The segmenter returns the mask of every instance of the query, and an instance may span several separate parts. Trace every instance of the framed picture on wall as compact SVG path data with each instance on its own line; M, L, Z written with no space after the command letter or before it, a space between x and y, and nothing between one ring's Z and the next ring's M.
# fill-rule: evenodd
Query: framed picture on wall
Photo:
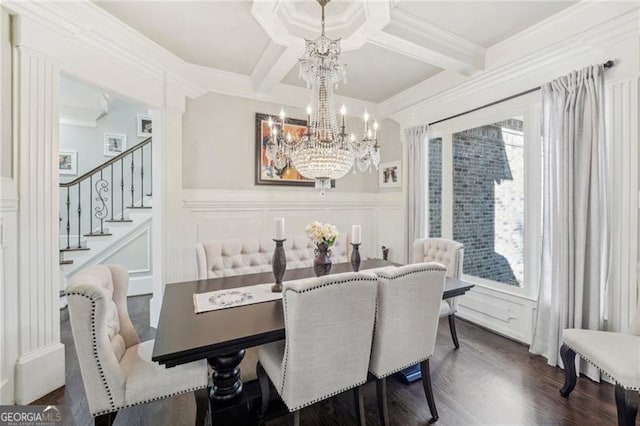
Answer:
M137 135L140 137L152 137L152 118L149 116L137 115Z
M393 162L381 163L378 168L379 178L379 188L392 188L401 187L401 181L402 177L401 170L401 161L395 161Z
M59 175L77 175L77 152L73 150L59 150Z
M120 154L126 150L127 142L127 134L105 133L104 136L104 156L116 156Z
M314 186L314 180L303 177L287 159L276 155L268 123L270 116L277 131L281 134L289 134L294 141L302 138L306 131L307 120L292 119L290 118L285 119L284 130L282 128L282 123L278 117L260 113L256 113L255 130L255 185L262 185Z

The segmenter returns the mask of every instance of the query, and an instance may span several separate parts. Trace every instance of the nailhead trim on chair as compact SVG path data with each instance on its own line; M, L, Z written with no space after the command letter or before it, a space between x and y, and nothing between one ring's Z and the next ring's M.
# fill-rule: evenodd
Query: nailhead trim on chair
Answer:
M373 374L378 378L382 378L387 377L392 374L396 373L407 368L422 362L426 360L431 359L432 355L429 356L424 358L421 358L415 361L409 363L402 367L396 369L389 372L385 373L379 375L372 371L370 372Z
M614 382L622 387L627 390L633 390L640 391L640 387L634 387L630 386L628 387L619 382L614 376L600 367L594 362L576 350L567 343L563 341L569 348L583 359L595 367L603 374L611 378ZM578 377L580 372L577 372Z
M422 272L439 272L443 271L446 272L446 268L437 266L432 266L428 268L418 269L411 271L406 272L400 275L393 275L395 276L387 275L386 271L375 272L376 275L382 278L389 279L394 279L403 277L409 275Z
M97 345L95 327L95 313L96 299L90 297L84 294L76 292L67 292L65 296L71 296L73 295L85 297L91 301L91 319L92 341L94 358L97 364L98 371L101 377L104 386L107 392L112 409L100 411L91 414L95 417L101 415L115 412L121 409L131 407L174 396L185 393L192 392L196 390L202 389L207 387L207 385L200 387L189 388L185 390L178 391L170 394L142 401L132 404L128 404L119 407L114 404L110 389L105 377L101 363L97 353Z
M289 291L299 294L319 289L328 286L354 282L355 281L377 281L377 278L367 277L357 278L339 281L332 281L302 290L299 291L291 288L286 288L283 298L283 302L286 307L286 293ZM361 382L352 385L330 393L321 397L315 399L307 403L298 406L294 408L289 407L283 399L283 401L291 413L292 412L326 399L366 383L366 377L365 380ZM287 333L285 336L285 347L284 364L282 376L279 386L279 393L282 394L285 380L288 362L288 340L289 338ZM285 324L287 324L287 311L285 307L284 311L285 315Z
M91 323L92 345L93 355L97 365L98 372L100 376L108 396L112 410L106 411L107 412L111 412L117 410L117 409L114 403L112 394L105 375L102 365L98 356L97 346L95 313L96 309L96 299L90 297L84 294L76 292L66 292L67 297L75 295L84 297L90 300L91 304Z

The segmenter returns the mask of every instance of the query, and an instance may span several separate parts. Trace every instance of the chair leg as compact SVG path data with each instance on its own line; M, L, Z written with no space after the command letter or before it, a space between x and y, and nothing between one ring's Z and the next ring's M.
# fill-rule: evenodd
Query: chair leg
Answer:
M460 346L458 340L455 322L455 313L452 313L448 315L448 320L449 324L450 332L455 348L455 349L459 349Z
M428 404L432 417L433 422L437 421L439 417L437 411L433 394L430 373L429 363L429 359L428 359L420 363L422 378L423 385Z
M300 426L300 410L297 410L293 412L291 417L292 417L293 426Z
M576 353L572 350L565 344L563 344L560 349L561 357L564 365L565 373L565 381L564 385L560 390L561 395L564 397L568 397L571 392L575 388L577 379L575 367L575 357Z
M381 425L385 426L390 424L389 418L387 397L386 378L387 377L376 380L376 388L378 408L380 420Z
M113 425L114 422L117 414L117 410L116 412L113 412L97 416L94 419L94 425L97 426L109 426Z
M261 398L261 404L260 408L259 417L263 418L267 411L270 400L270 387L269 378L266 372L259 361L256 366L256 371L259 383Z
M209 414L210 407L209 390L208 388L204 388L194 391L194 393L196 404L196 426L203 426L207 423L206 421Z
M618 418L618 426L635 426L636 422L636 417L640 396L637 390L630 390L624 389L621 385L617 384L615 387L615 396Z
M353 389L354 403L356 415L356 421L358 425L362 426L366 426L366 418L364 408L364 403L360 385Z

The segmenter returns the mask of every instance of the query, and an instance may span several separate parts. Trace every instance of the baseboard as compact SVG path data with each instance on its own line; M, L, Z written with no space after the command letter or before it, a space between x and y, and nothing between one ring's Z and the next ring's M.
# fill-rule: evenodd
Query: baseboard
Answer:
M146 276L130 276L129 283L128 296L135 296L149 294L153 293L153 277L150 275Z
M64 345L60 343L55 343L19 356L16 363L15 378L15 404L22 405L28 404L42 397L65 384L65 356Z

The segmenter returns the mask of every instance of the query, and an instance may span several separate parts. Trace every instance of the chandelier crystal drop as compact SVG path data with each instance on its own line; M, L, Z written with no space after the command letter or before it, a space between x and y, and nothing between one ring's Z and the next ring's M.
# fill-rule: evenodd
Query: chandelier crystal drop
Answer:
M380 150L377 140L378 124L376 120L370 126L368 113L364 114L364 135L358 140L353 133L348 134L345 127L346 107L341 108L341 122L339 126L336 112L334 92L340 82L346 83L346 65L340 62L340 39L336 40L329 39L325 34L325 5L331 0L317 0L322 9L321 36L314 40L307 40L304 56L299 59L299 75L306 83L311 92L310 104L307 108L307 129L303 136L296 140L290 134L280 131L273 121L269 118L270 137L266 147L266 156L277 168L281 169L290 163L304 177L315 180L317 188L323 192L331 187L331 180L343 178L350 170L363 172L370 170L373 165L377 170L380 160ZM280 111L280 128L285 129L285 113Z

